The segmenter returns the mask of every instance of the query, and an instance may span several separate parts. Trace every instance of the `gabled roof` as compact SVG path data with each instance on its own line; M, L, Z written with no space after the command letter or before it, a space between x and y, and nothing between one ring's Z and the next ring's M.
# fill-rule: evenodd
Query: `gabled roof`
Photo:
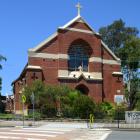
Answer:
M115 60L120 61L120 58L117 57L107 45L101 40L101 43L106 50L112 55Z
M58 27L58 29L66 29L75 22L81 22L85 24L90 28L92 33L99 36L101 35L97 32L95 32L93 28L79 15L77 16L63 26L62 27ZM30 52L35 52L41 48L43 46L49 42L56 37L57 37L58 33L59 32L56 32L50 36L45 40L38 45L34 48L27 50ZM120 60L112 51L101 39L101 43L103 46L111 55L115 60L120 61Z
M26 72L27 69L32 69L41 70L43 69L39 66L28 65L28 62L24 67L24 68L17 79L13 81L11 85L12 85L21 78L23 77Z
M91 29L93 33L99 35L99 33L95 32L93 28L79 15L77 16L63 26L58 28L63 29L65 29L69 27L71 25L76 22L80 22L84 23Z
M56 31L55 33L48 37L47 39L43 41L38 45L34 48L27 50L29 51L33 51L34 52L41 48L43 46L56 37L58 33Z

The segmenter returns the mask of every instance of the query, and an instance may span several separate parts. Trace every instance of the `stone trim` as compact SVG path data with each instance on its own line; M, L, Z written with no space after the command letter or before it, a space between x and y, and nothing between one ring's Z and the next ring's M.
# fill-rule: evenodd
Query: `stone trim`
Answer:
M39 66L37 66L29 65L25 68L28 69L43 69Z
M111 60L103 59L103 64L118 65L121 65L121 63L115 60Z
M92 31L82 29L72 28L68 28L67 26L66 30L72 31L85 33L90 34L96 34Z
M61 59L68 60L69 58L70 57L66 54L58 54L44 53L40 53L30 52L29 50L28 55L30 57L42 58L53 59ZM116 65L121 65L120 61L113 60L103 59L103 60L99 57L91 57L90 59L89 57L89 62L97 62L105 64Z
M123 73L121 72L114 72L111 74L116 75L123 75Z
M97 62L102 63L102 58L98 57L90 57L89 60L89 62Z
M67 70L58 70L58 78L61 79L79 79L82 75L84 79L87 80L103 80L102 75L100 72L90 72L92 73L81 71L73 71L71 72Z

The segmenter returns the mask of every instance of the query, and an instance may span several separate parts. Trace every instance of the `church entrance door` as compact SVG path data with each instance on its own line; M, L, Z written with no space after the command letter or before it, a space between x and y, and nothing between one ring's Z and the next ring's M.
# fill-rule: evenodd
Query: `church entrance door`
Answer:
M88 87L82 84L78 85L75 89L81 92L82 94L87 95L88 95L89 91Z

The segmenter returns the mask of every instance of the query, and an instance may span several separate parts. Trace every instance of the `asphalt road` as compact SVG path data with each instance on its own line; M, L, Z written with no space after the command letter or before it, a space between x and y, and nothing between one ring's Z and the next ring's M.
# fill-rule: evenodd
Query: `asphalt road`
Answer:
M112 133L110 133L110 135L104 140L140 140L140 132L138 131L112 131Z

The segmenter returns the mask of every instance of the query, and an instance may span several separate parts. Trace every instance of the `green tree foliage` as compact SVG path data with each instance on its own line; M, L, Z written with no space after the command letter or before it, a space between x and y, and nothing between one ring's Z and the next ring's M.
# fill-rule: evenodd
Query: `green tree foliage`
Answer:
M2 85L2 78L0 76L0 112L3 113L5 109L5 106L3 102L2 101L1 93ZM6 58L1 55L0 56L0 62L3 61L1 60L5 60L6 62ZM0 70L2 69L2 64L0 63Z
M140 98L138 98L138 92L139 80L139 76L140 60L140 39L137 37L132 36L125 42L125 46L124 47L120 49L120 57L122 60L122 68L124 75L124 79L127 86L125 91L126 95L126 98L128 102L130 111L131 110L134 109L137 102Z
M77 97L74 101L74 105L73 103L74 107L74 112L76 117L77 115L79 118L83 118L84 119L89 117L89 114L94 114L95 107L95 103L93 101L93 99L92 99L87 96L79 94L78 99Z
M130 39L128 40L124 43L124 47L119 50L120 57L122 61L122 68L125 68L123 69L128 71L126 73L136 72L136 73L131 73L135 75L131 75L134 77L137 73L138 67L139 69L140 67L140 38L132 36L128 38ZM127 78L129 76L128 74Z
M48 117L58 117L58 110L59 112L60 110L60 115L59 117L70 118L78 118L85 119L89 118L89 115L94 113L95 119L111 118L115 118L115 108L116 107L111 104L112 103L106 102L96 104L91 98L85 95L84 95L78 91L70 88L66 86L62 85L58 86L46 85L41 81L37 80L33 82L32 85L28 86L25 87L23 93L25 95L27 99L27 103L30 109L32 108L31 103L31 94L34 93L35 97L35 110L40 110L40 112L35 112L40 116L45 118Z
M133 110L134 108L138 110L140 110L140 106L139 108L140 102L140 79L136 77L136 78L131 79L130 81L131 85L130 83L130 87L129 91L127 87L125 90L125 92L126 98L129 104L129 110Z
M138 36L139 31L138 30L137 28L133 27L126 27L124 22L120 19L115 21L111 24L105 27L100 28L100 30L99 31L102 36L103 41L104 41L115 54L120 57L121 61L122 69L124 76L124 80L127 86L126 93L126 97L129 105L129 109L134 109L135 106L137 101L138 101L137 94L137 88L134 88L138 86L138 82L135 82L136 79L139 79L140 58L140 40Z
M26 86L24 89L23 93L26 97L27 98L27 102L26 103L28 104L29 108L32 107L31 98L31 94L34 93L35 97L35 107L36 109L40 109L43 116L48 117L53 117L57 116L58 111L60 111L62 117L73 117L86 118L87 116L87 111L91 112L93 113L95 106L95 105L92 99L91 99L87 96L81 94L81 93L66 86L57 86L47 85L47 86L42 82L38 80L35 80L31 86Z
M2 88L2 78L0 76L0 92ZM1 91L0 94L1 96Z
M99 32L101 35L103 40L114 53L118 56L119 56L119 52L118 52L120 48L124 47L124 42L125 44L126 40L128 40L130 36L137 36L139 32L137 28L133 27L127 27L125 26L125 22L121 19L119 20L114 21L112 24L111 24L105 27L101 27L99 30Z
M31 105L31 96L33 92L35 96L35 104L36 108L41 108L39 107L47 101L43 101L47 99L44 98L45 92L45 84L39 80L37 80L30 86L26 86L24 89L23 94L25 94L26 98L26 103L30 105Z
M6 58L4 56L0 55L0 62L2 61L5 60L6 62ZM2 83L2 78L0 76L0 93L1 95ZM0 70L2 69L2 64L0 63Z
M115 110L115 108L111 103L107 102L101 102L103 103L99 103L96 105L95 116L95 117L100 119L104 118L108 118L111 117L111 119L114 114Z
M4 60L6 61L6 58L4 56L0 55L0 62ZM2 64L0 64L0 69L2 69Z

